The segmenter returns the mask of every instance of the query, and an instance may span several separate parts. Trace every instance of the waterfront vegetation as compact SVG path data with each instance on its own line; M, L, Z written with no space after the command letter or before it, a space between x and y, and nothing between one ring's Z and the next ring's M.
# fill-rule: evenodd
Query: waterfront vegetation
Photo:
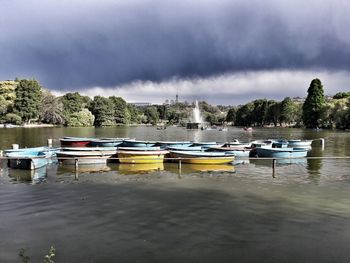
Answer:
M55 96L49 90L42 87L37 80L18 79L0 82L0 123L17 124L39 123L70 126L70 127L105 126L144 124L160 125L183 125L191 120L191 114L195 103L179 102L171 104L153 105L140 107L127 103L123 98L114 96L107 97L96 96L92 99L87 96L83 96L77 92L67 93L62 96ZM199 106L205 121L210 125L226 125L249 126L275 126L350 129L350 92L339 92L331 98L325 98L322 83L318 78L311 81L306 100L298 100L287 97L280 101L264 99L257 99L243 105L233 106L211 105L204 101L199 102Z

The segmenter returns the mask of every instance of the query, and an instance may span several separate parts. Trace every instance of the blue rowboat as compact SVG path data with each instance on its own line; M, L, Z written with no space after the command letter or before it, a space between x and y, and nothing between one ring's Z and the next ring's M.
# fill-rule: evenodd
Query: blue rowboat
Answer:
M205 149L215 146L220 146L224 145L222 143L212 142L193 142L191 146L189 147L193 147L200 146L204 149Z
M306 157L307 155L307 149L303 148L290 148L286 147L278 148L272 148L258 147L257 146L256 151L258 157L278 158L295 158Z
M158 141L160 142L156 142L155 146L159 146L163 149L166 149L170 147L175 147L182 146L186 147L187 146L191 146L192 144L192 142L188 141Z
M44 153L46 158L47 158L47 163L52 163L57 162L56 155L56 154L59 150L59 148L53 148L44 146L42 147L23 148L15 149L8 149L4 151L4 155L8 157L12 157L16 156L16 153L20 153L19 156L22 156L26 154L29 155L37 156L40 152Z
M88 145L94 147L115 147L120 145L124 142L123 141L122 139L92 139Z
M236 156L234 157L249 157L250 151L253 149L249 147L231 146L227 146L227 144L223 145L225 146L219 147L211 147L206 151L215 152L223 152L232 153Z
M148 147L118 147L118 150L129 151L158 151L162 149L158 146L150 146Z
M203 146L190 146L192 147L186 146L171 146L173 147L168 147L167 150L180 151L203 151L205 150L201 147Z
M222 146L227 147L249 147L251 146L251 142L246 142L240 141L237 139L232 140L234 141L227 142Z
M157 143L154 141L141 141L131 140L127 139L129 140L124 140L122 144L119 146L126 147L150 147L155 145Z
M7 157L9 157L8 164L10 168L17 169L22 169L33 170L47 165L48 161L46 153L41 151L20 151L16 152L11 152L6 154Z
M288 140L287 143L288 143L288 147L306 148L311 148L312 140Z
M170 156L173 158L180 158L182 162L186 163L199 164L223 164L232 162L234 159L234 154L230 153L222 152L206 152L186 151L170 151Z

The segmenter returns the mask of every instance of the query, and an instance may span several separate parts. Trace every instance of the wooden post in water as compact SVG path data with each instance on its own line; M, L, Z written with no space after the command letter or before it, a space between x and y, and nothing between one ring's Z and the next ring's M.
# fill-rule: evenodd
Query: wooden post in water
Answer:
M325 147L325 139L324 138L320 138L320 144L323 151Z
M51 139L47 139L47 146L51 148L53 144L53 140Z
M75 158L75 180L78 180L79 176L79 167L78 158Z
M276 168L276 159L273 159L272 162L272 166L273 172L272 177L275 178Z
M178 167L179 171L178 172L179 178L181 178L181 171L182 165L181 158L179 158Z

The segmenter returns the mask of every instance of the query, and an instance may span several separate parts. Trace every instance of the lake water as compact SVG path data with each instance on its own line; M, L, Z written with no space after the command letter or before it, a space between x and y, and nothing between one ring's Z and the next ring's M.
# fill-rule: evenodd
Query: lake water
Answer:
M71 167L54 165L34 172L10 170L3 165L0 176L0 262L21 262L18 251L25 249L24 254L30 258L30 262L41 262L52 244L56 249L55 262L349 262L350 224L350 161L344 158L332 159L326 157L350 157L350 132L318 131L295 129L255 129L251 134L234 127L225 132L212 130L204 131L190 131L180 128L169 128L165 130L157 130L153 127L121 127L114 128L22 128L0 129L0 149L10 148L12 143L16 143L23 147L45 145L48 138L53 138L55 144L59 144L58 138L64 136L101 137L132 137L149 140L186 140L209 141L251 140L265 138L281 138L308 139L325 138L325 149L315 146L309 155L323 159L304 159L293 162L278 162L274 178L270 160L245 160L234 165L212 166L194 166L183 164L180 173L176 164L163 164L152 166L111 164L96 171L91 167L81 167L78 176Z

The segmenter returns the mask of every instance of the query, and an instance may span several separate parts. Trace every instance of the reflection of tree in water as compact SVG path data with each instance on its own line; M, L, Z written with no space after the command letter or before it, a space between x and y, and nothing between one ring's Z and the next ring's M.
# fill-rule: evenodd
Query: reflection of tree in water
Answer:
M309 174L308 178L313 181L319 181L321 173L320 171L322 168L322 164L323 160L321 158L319 159L307 159L307 169L309 173ZM315 148L315 147L308 153L308 157L321 157L323 156L323 152L322 148Z

